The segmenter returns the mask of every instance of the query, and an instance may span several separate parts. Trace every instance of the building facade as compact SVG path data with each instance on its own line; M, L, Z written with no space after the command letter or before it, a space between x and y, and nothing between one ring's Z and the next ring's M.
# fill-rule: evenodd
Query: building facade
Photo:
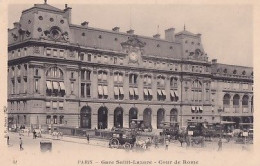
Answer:
M91 129L97 128L102 129L109 129L113 127L129 127L131 119L143 119L146 127L157 129L162 128L162 122L177 122L181 126L186 126L189 121L218 123L222 120L237 122L235 128L241 123L253 123L253 69L248 67L220 64L215 60L209 61L201 41L201 34L194 34L185 30L175 34L175 28L165 29L165 39L161 39L159 34L149 37L134 34L134 30L130 30L125 33L119 31L119 27L108 30L89 27L88 22L84 22L80 25L71 24L71 8L66 5L63 11L48 4L43 4L36 4L31 8L24 10L19 21L14 23L14 28L8 30L8 106L9 124L16 126L21 125L39 127L62 126Z

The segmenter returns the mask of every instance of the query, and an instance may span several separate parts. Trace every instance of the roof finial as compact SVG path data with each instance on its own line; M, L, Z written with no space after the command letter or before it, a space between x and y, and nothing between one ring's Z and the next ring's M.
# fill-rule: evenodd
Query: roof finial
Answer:
M44 4L47 4L47 0L44 0Z
M186 29L186 27L184 22L184 32Z

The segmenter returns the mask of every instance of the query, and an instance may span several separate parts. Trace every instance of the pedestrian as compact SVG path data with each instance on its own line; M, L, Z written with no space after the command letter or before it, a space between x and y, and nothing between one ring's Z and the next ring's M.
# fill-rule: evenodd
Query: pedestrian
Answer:
M87 134L87 140L89 145L89 141L90 137L89 139L89 134Z
M155 143L155 148L159 148L158 143L158 138L156 136L154 141Z
M9 145L9 136L7 136L7 145Z
M20 150L23 150L23 142L21 136L20 139Z
M165 150L168 150L169 144L169 140L167 138L165 141Z
M222 149L222 140L220 136L218 143L218 151L221 151Z

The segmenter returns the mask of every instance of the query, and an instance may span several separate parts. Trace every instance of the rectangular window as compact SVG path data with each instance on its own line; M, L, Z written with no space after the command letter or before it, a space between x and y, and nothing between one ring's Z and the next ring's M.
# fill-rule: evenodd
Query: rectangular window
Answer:
M81 97L85 97L85 84L83 83L81 83Z
M120 58L120 65L123 65L123 58Z
M84 80L85 80L85 70L82 70L81 73L81 79Z
M49 56L51 55L51 49L47 48L46 51L46 55Z
M52 107L53 109L57 109L57 102L55 101L56 102L52 102Z
M27 93L27 78L24 78L24 93Z
M74 90L74 82L71 82L71 94L73 94Z
M90 97L91 95L91 84L86 84L86 93L87 97Z
M24 48L24 56L27 56L27 48Z
M80 53L79 55L79 59L80 61L84 61L84 53Z
M20 49L18 49L18 57L22 56L21 55Z
M91 62L91 54L88 54L88 61Z
M15 94L15 81L13 79L12 84L12 88L11 93L14 94Z
M117 57L114 57L114 64L117 64Z
M86 71L86 80L90 81L91 75L91 71Z
M56 57L57 57L57 50L55 48L53 51L53 56Z
M63 58L64 56L64 50L60 50L60 57Z
M36 78L35 83L35 92L37 93L39 91L38 86L38 80Z

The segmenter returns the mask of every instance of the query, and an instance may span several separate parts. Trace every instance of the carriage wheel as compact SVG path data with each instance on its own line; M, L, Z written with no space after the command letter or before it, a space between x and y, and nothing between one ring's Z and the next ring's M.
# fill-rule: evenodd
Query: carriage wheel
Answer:
M126 142L124 145L124 147L126 150L130 150L132 146L130 143Z
M118 148L119 144L119 140L117 138L113 138L110 140L110 144L112 148Z

